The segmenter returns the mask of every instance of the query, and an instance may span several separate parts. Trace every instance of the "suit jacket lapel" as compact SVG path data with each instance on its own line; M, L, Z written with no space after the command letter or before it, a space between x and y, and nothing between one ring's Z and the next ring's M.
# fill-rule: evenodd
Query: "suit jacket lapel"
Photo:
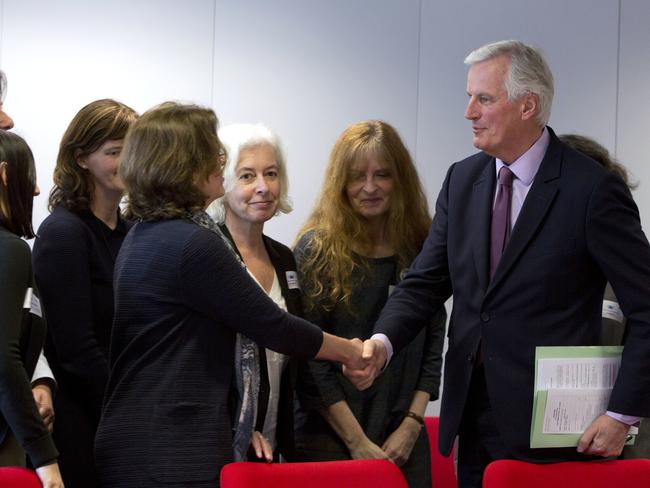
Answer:
M562 153L561 144L551 129L549 128L551 139L546 153L530 190L525 200L501 259L487 290L487 294L502 280L517 260L535 234L541 224L553 201L558 190L562 159Z
M474 184L470 205L471 213L469 221L473 227L468 230L473 240L473 252L476 269L477 274L481 288L484 292L487 290L489 281L489 263L490 233L491 213L493 201L494 189L496 179L495 172L495 158L489 157L482 172Z

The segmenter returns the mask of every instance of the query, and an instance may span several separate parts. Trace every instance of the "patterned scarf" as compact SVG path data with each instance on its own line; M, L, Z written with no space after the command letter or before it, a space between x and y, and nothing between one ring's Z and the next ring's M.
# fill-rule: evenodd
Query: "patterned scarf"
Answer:
M256 422L261 373L260 366L259 350L255 342L243 334L237 333L235 351L235 384L237 393L236 416L236 423L234 427L233 448L233 455L234 461L245 461ZM217 234L223 241L239 264L245 268L244 264L228 239L219 228L215 221L204 211L195 212L190 218L191 221Z

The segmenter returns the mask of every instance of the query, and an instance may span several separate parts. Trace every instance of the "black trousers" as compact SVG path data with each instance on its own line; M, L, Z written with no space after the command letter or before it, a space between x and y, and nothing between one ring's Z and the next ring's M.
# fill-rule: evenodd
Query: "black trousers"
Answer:
M55 399L55 405L56 419L54 427L53 437L60 454L58 460L63 480L66 488L99 488L99 480L95 469L94 452L94 440L99 418L89 411L89 407L82 405L78 398L72 397L61 389Z
M458 474L459 488L481 488L482 484L483 473L488 464L494 460L511 458L502 440L493 418L492 411L487 390L483 364L476 366L473 373L459 431L458 456Z

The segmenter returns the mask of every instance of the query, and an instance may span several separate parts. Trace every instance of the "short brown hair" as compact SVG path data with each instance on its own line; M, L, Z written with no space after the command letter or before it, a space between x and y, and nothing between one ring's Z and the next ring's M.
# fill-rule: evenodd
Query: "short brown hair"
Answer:
M218 120L213 110L195 105L186 105L173 102L165 102L142 115L130 128L125 141L119 171L127 191L128 207L127 211L131 217L143 220L166 219L186 217L205 207L205 196L196 185L198 178L207 178L217 168L222 147L217 135Z
M6 228L13 233L21 237L31 238L35 236L32 224L32 215L34 192L36 185L36 173L33 155L31 150L25 141L20 136L0 129L0 164L6 164L7 185L0 182L0 215Z
M91 176L76 163L78 154L87 155L95 151L108 140L119 140L124 138L130 125L136 120L137 114L134 110L124 104L111 99L103 99L94 101L83 107L74 117L63 136L60 145L53 177L54 184L49 197L49 210L59 205L75 212L79 212L89 208L94 190L94 184Z

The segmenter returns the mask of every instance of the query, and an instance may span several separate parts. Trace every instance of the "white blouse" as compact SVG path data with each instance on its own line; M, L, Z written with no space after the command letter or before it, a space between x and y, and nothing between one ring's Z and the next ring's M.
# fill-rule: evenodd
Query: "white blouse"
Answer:
M288 363L288 359L286 355L267 349L266 350L266 355L269 384L269 399L262 434L269 442L274 450L276 446L276 433L280 391L281 376ZM276 273L274 273L274 278L271 290L268 295L281 309L287 312L286 303L282 294L280 284ZM249 270L249 273L258 284L259 283Z

